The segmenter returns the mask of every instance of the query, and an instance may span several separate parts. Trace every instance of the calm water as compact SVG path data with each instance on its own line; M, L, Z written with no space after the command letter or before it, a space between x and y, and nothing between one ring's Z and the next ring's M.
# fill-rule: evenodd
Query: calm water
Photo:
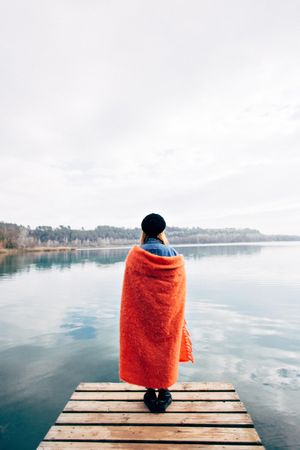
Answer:
M129 251L125 249L81 251L67 254L28 254L24 256L8 256L0 258L0 447L4 449L34 449L58 416L77 384L82 381L107 381L118 382L118 334L120 298L125 256ZM194 348L195 364L181 362L178 381L228 381L233 383L251 415L267 450L300 449L300 354L300 243L273 244L194 246L176 247L185 256L187 275L187 292L186 317Z

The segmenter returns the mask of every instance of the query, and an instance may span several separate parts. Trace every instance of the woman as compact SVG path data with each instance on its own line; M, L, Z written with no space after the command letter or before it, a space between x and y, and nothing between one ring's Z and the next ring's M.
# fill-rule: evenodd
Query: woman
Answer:
M164 218L158 214L152 213L144 218L141 224L142 230L140 245L134 245L130 250L126 258L120 312L120 355L119 376L121 380L146 387L147 391L144 395L144 402L152 412L163 412L173 400L168 387L176 382L178 375L178 362L194 362L192 351L192 344L184 316L186 296L186 278L184 257L170 246L164 232L166 225ZM156 398L155 388L159 390Z

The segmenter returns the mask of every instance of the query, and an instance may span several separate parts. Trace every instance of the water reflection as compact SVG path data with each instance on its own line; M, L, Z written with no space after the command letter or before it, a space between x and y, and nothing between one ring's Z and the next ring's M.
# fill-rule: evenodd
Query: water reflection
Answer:
M0 403L0 440L6 449L33 449L53 422L78 383L82 381L118 381L119 322L120 293L127 249L89 251L64 254L32 254L5 257L1 265L0 342ZM290 245L277 247L240 245L201 247L177 247L185 257L188 281L186 316L194 347L195 364L180 364L179 380L210 380L233 382L246 405L268 450L296 449L300 439L298 427L300 380L300 287L299 283L300 247Z
M89 264L93 261L96 265L103 266L107 266L124 261L124 260L130 248L120 249L82 250L66 252L35 252L13 255L8 255L0 254L0 276L10 276L21 271L38 270L46 271L53 268L64 270L70 269L73 264ZM216 256L245 255L256 253L261 251L261 245L255 245L251 246L247 245L241 246L242 245L221 246L211 246L191 247L177 246L176 249L186 257L196 259Z
M70 269L72 265L89 263L94 262L98 265L109 265L123 261L129 249L123 248L125 249L114 249L110 250L104 249L98 251L92 250L86 250L63 252L35 252L13 255L8 255L0 254L0 276L11 276L15 273L32 270L40 270L44 271L54 268L64 270Z
M262 249L261 244L245 245L237 244L227 245L223 245L206 245L191 247L180 246L176 246L176 249L187 257L195 259L218 256L229 256L240 255L245 256L254 254L259 253Z
M196 354L200 360L217 365L217 371L225 371L229 369L229 362L231 375L247 382L253 380L275 387L281 387L296 391L300 389L300 380L299 351L300 345L299 320L291 321L246 315L232 310L225 305L212 305L198 301L190 305L193 312L193 317L188 317L188 321L193 331L193 336ZM195 310L198 313L195 320Z
M64 322L60 327L66 330L66 334L72 337L77 340L82 340L95 338L97 333L96 322L96 318L92 316L81 315L79 310L78 312L71 312Z

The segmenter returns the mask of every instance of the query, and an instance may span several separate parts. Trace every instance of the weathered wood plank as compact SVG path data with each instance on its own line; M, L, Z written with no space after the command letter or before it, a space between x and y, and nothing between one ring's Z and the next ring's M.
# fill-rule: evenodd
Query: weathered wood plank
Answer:
M143 401L125 401L121 402L115 401L74 401L70 400L66 405L63 412L146 412L150 413ZM245 404L239 401L213 401L209 402L201 401L177 401L171 403L166 412L227 412L231 411L236 412L246 412Z
M83 382L78 384L75 390L90 391L107 391L105 390L112 391L114 390L119 391L137 391L135 390L142 391L146 389L141 386L127 383L123 382L97 382L91 383ZM173 391L182 390L192 391L195 390L197 391L202 390L234 390L233 384L228 382L178 382L168 388Z
M192 441L200 443L237 443L252 444L261 442L255 428L213 427L191 427L169 426L154 426L150 425L146 426L141 426L137 425L133 426L116 426L112 425L108 426L85 426L81 425L75 426L64 426L60 425L51 427L44 440L60 440L64 439L85 441L88 440L92 441L103 440L122 440L133 441L137 440L158 441Z
M211 424L226 425L231 424L232 426L237 425L246 425L253 424L252 420L249 414L245 413L178 413L167 414L132 413L121 413L111 412L109 413L61 413L55 422L58 424L132 424L181 424L190 425Z
M183 444L173 444L164 443L162 448L162 443L123 443L103 442L99 443L89 442L67 442L43 441L40 445L37 450L70 450L68 449L77 450L129 450L265 450L265 447L258 445L233 445L227 445L199 444L195 443Z
M73 400L118 400L122 401L127 400L143 400L143 393L131 391L132 392L115 392L107 391L103 392L99 391L100 392L74 392L70 399ZM228 391L230 392L191 392L188 391L184 392L172 392L172 397L174 401L181 400L187 400L191 401L198 400L208 401L209 400L239 400L238 394L235 392Z

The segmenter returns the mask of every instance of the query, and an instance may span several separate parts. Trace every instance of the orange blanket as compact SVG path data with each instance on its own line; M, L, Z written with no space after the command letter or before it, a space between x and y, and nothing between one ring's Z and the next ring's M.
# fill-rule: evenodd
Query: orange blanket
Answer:
M129 250L125 263L125 270L121 297L119 341L120 345L119 372L120 380L145 387L159 388L172 386L177 380L178 374L178 362L194 362L194 357L192 351L192 344L185 320L186 282L185 264L183 254L169 257L155 255L136 245Z

